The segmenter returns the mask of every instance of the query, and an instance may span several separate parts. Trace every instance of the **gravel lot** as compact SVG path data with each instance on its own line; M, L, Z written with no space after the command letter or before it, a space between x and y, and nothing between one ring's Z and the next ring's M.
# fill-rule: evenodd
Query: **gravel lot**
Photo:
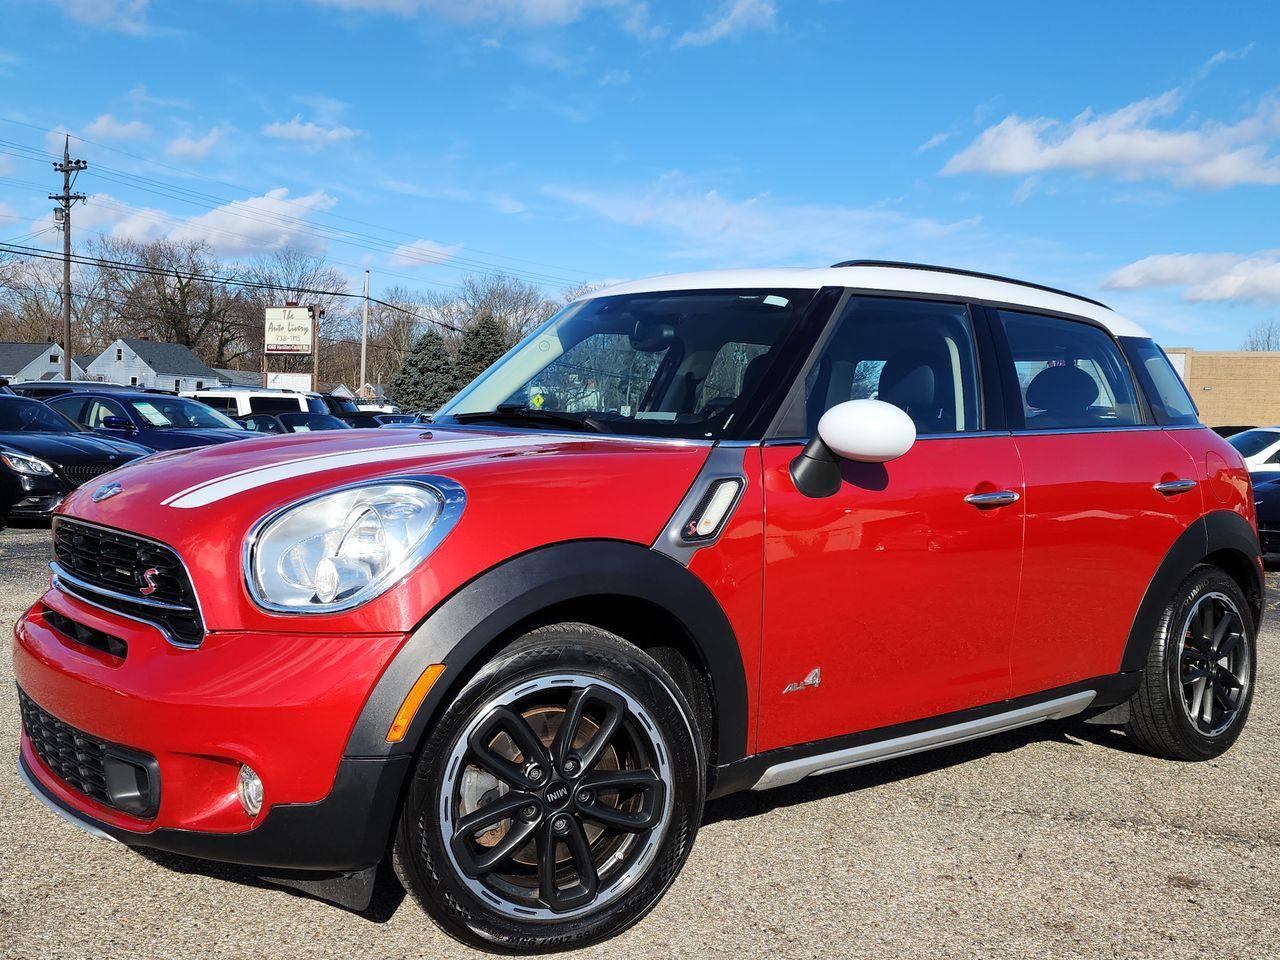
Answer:
M1249 727L1234 750L1215 763L1181 766L1128 751L1123 736L1099 729L1046 725L959 748L712 803L692 857L673 889L648 920L619 939L586 954L619 957L1214 957L1276 958L1280 934L1280 692L1273 680L1280 655L1280 614L1275 612L1261 643L1261 681ZM0 767L0 949L5 957L377 957L455 957L469 953L435 929L386 877L369 918L256 883L237 869L144 853L89 838L31 799L9 758ZM0 734L12 759L19 732L8 639L13 620L46 580L47 530L10 530L0 533Z

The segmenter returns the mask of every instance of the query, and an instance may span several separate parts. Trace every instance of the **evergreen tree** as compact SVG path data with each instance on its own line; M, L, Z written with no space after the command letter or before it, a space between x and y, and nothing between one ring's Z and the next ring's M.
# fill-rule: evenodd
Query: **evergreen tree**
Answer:
M407 412L435 411L456 393L463 384L439 332L431 328L419 338L405 358L403 366L393 377L389 386L391 395L399 406Z
M468 384L504 354L510 345L506 340L502 326L491 314L486 313L482 315L466 329L463 335L458 356L457 373L463 384Z

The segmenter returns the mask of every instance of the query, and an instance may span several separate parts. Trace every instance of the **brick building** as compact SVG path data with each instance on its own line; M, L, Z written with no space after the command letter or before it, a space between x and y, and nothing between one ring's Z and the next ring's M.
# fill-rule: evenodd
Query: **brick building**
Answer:
M1280 426L1280 352L1246 351L1201 351L1190 348L1165 348L1171 361L1182 377L1199 409L1202 422L1212 427L1233 426Z

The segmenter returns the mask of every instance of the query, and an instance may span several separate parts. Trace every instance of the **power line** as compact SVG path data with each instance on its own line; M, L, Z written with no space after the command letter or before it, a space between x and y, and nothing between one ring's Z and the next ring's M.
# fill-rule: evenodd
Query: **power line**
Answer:
M312 289L285 284L246 280L230 277L219 277L176 269L170 270L141 264L95 257L79 254L69 254L70 261L80 265L104 267L165 278L176 277L187 280L265 290L302 295L332 297L355 298L359 295L346 292ZM462 328L448 322L424 316L397 304L371 297L370 302L402 313L422 322L433 324L459 334L464 332ZM10 243L0 243L0 252L8 252L15 255L48 260L64 259L64 255L45 249Z
M242 210L224 210L229 215L292 227L332 241L384 252L395 252L407 245L338 227L330 227L288 214L257 210L258 216L253 216ZM146 192L210 209L247 202L190 189L98 163L96 167L100 178ZM571 286L589 276L580 271L474 248L475 252L499 258L576 274L578 279L537 271L513 268L474 257L456 255L441 265L457 269L498 269L538 282L558 283ZM199 179L255 194L262 193L254 188L210 178L142 156L77 137L80 142ZM49 155L40 150L14 141L0 139L0 151L36 161ZM409 239L422 239L417 235L337 214L323 212L315 215L356 224ZM34 125L0 116L1 120L44 132L54 132ZM315 234L316 228L329 231L322 234ZM423 265L434 262L424 258Z

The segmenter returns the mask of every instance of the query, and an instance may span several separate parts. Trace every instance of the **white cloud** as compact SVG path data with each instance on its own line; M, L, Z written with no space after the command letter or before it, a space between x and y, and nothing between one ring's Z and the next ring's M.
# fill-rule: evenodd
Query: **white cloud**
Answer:
M55 4L72 18L83 23L127 34L144 34L149 30L146 18L150 0L54 0Z
M1189 301L1280 303L1280 255L1275 251L1264 251L1253 254L1220 253L1172 254L1153 255L1125 266L1108 277L1104 285L1109 288L1125 290L1161 287L1181 288L1183 299Z
M13 207L3 202L0 202L0 227L7 227L19 220L18 214Z
M233 202L191 219L169 233L171 239L180 241L190 239L205 240L219 252L230 255L253 253L293 246L316 251L324 246L324 241L312 233L306 221L311 215L331 209L337 200L320 190L304 195L290 198L288 188L276 188L261 196Z
M772 28L776 22L776 6L769 0L733 0L721 10L719 15L702 28L684 33L677 41L676 46L704 46L755 29Z
M923 153L931 150L947 141L951 136L949 132L940 132L935 134L915 149L915 153Z
M308 149L313 150L355 138L361 132L345 126L322 126L312 121L304 122L299 114L289 121L276 121L262 127L262 132L266 137L301 143Z
M311 3L343 10L375 14L386 14L410 17L427 14L464 24L486 23L530 27L562 26L576 22L592 11L606 11L614 16L623 30L639 39L649 41L661 39L668 33L666 26L654 22L649 2L645 0L306 0ZM501 42L491 37L482 41L486 46L499 47Z
M453 259L462 249L462 244L444 245L428 240L423 239L398 247L391 255L391 264L399 266L420 266L443 263Z
M188 160L200 160L205 158L210 151L222 138L225 131L219 127L215 127L203 136L197 137L190 134L179 136L172 140L166 147L166 153L171 157Z
M126 122L118 120L111 114L102 114L84 128L84 132L89 138L108 140L133 140L144 139L150 135L150 129L145 123L135 120Z
M1088 108L1071 120L1011 115L983 131L974 142L952 157L943 168L943 174L979 173L1025 176L1065 169L1092 176L1112 176L1127 180L1166 180L1181 185L1215 190L1243 184L1280 185L1280 155L1275 150L1280 137L1280 99L1264 98L1248 116L1231 124L1189 115L1177 122L1184 109L1185 90L1176 88L1102 114ZM1200 75L1220 63L1243 57L1249 50L1223 52L1208 60Z
M880 257L915 260L938 258L972 262L976 249L986 241L976 220L948 222L906 215L888 208L834 206L781 200L765 194L738 200L702 186L680 173L672 173L647 186L600 191L581 187L549 187L545 192L551 197L627 227L650 229L677 242L672 256L714 263L771 264L797 263L820 266L852 257Z
M1034 192L1039 182L1038 176L1032 176L1026 178L1019 186L1015 192L1012 199L1015 204L1019 204L1025 202Z
M77 230L142 241L169 239L179 242L205 241L218 253L229 256L252 254L293 246L314 252L323 251L326 242L315 233L309 220L312 215L330 209L337 201L322 191L292 198L285 188L277 188L262 195L228 203L191 219L183 219L160 209L135 206L122 202L107 194L90 194L86 203L76 208ZM52 225L51 214L34 224L37 229Z
M128 94L130 102L136 107L150 107L174 109L191 109L191 101L178 98L170 98L158 96L151 94L145 85L140 84L133 87Z
M607 86L624 85L629 83L631 79L631 75L629 71L625 69L610 69L603 74L600 81L600 86Z

